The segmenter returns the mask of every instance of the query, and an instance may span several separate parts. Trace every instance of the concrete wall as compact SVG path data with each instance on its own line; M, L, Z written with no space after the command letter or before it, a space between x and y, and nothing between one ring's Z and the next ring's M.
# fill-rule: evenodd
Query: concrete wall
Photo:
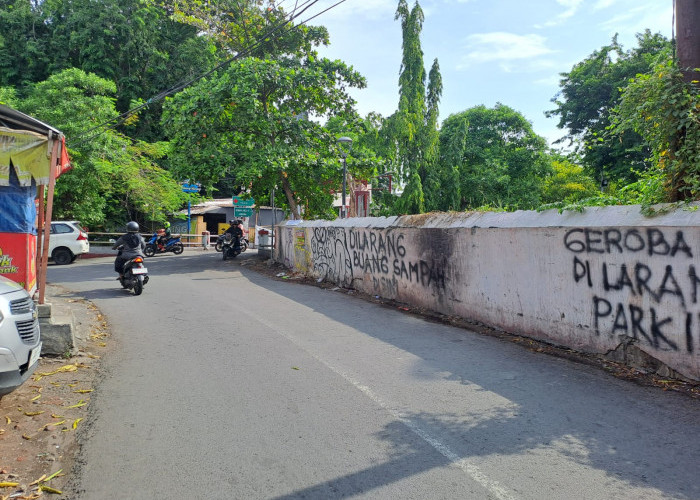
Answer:
M641 215L638 206L590 208L583 213L533 212L499 213L446 213L386 218L359 218L331 221L293 221L277 228L280 243L274 258L297 271L344 286L451 315L476 320L499 329L587 352L610 354L616 359L641 364L655 370L663 365L690 379L700 380L700 306L697 299L700 286L700 213L693 207L650 218Z

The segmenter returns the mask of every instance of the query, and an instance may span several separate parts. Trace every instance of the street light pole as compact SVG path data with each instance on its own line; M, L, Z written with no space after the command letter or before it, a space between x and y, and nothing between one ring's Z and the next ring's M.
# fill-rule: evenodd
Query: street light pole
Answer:
M346 188L347 168L346 163L347 151L343 150L342 152L343 166L342 192L342 197L341 218L347 218L346 203ZM338 139L338 143L352 145L352 139L348 137L342 137Z

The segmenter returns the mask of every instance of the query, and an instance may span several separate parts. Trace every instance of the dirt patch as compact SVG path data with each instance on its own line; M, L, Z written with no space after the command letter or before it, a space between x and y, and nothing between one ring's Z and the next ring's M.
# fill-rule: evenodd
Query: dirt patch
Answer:
M538 341L527 337L511 334L465 318L449 316L432 311L350 289L310 278L300 273L296 273L279 263L261 258L244 260L241 265L278 280L283 280L322 288L359 297L365 300L421 317L425 319L495 337L507 342L515 343L533 352L564 358L576 362L596 367L618 378L626 380L645 386L654 387L667 391L678 392L695 399L700 399L700 383L663 376L641 369L631 367L623 363L607 359L601 355L584 353Z
M105 319L90 301L74 298L73 294L58 286L47 285L46 302L51 303L54 311L72 310L75 320L76 347L71 357L42 357L35 374L18 389L0 399L0 486L0 498L34 499L50 493L52 498L66 498L60 493L69 480L74 461L79 451L78 437L91 400L90 396L99 375L101 358L110 348L108 326Z

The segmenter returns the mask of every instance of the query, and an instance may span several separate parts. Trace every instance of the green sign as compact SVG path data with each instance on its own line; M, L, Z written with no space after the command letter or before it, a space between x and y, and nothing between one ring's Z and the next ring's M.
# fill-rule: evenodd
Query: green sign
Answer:
M243 207L252 207L255 203L254 199L253 198L243 199L242 198L234 195L232 199L234 208Z
M251 217L253 214L253 209L250 207L242 207L234 206L234 215L237 217Z

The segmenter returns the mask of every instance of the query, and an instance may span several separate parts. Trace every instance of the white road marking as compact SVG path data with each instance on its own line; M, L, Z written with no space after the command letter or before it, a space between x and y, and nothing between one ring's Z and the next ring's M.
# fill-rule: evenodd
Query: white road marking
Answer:
M294 344L319 362L354 386L393 417L401 422L410 430L417 435L447 459L451 465L463 471L474 481L484 488L498 500L517 500L517 498L498 482L491 479L482 472L480 468L465 458L462 458L451 450L448 446L432 436L409 419L405 417L385 403L368 387L355 380L353 377L322 359L299 343L297 339L281 330L261 317L255 317L255 319Z

